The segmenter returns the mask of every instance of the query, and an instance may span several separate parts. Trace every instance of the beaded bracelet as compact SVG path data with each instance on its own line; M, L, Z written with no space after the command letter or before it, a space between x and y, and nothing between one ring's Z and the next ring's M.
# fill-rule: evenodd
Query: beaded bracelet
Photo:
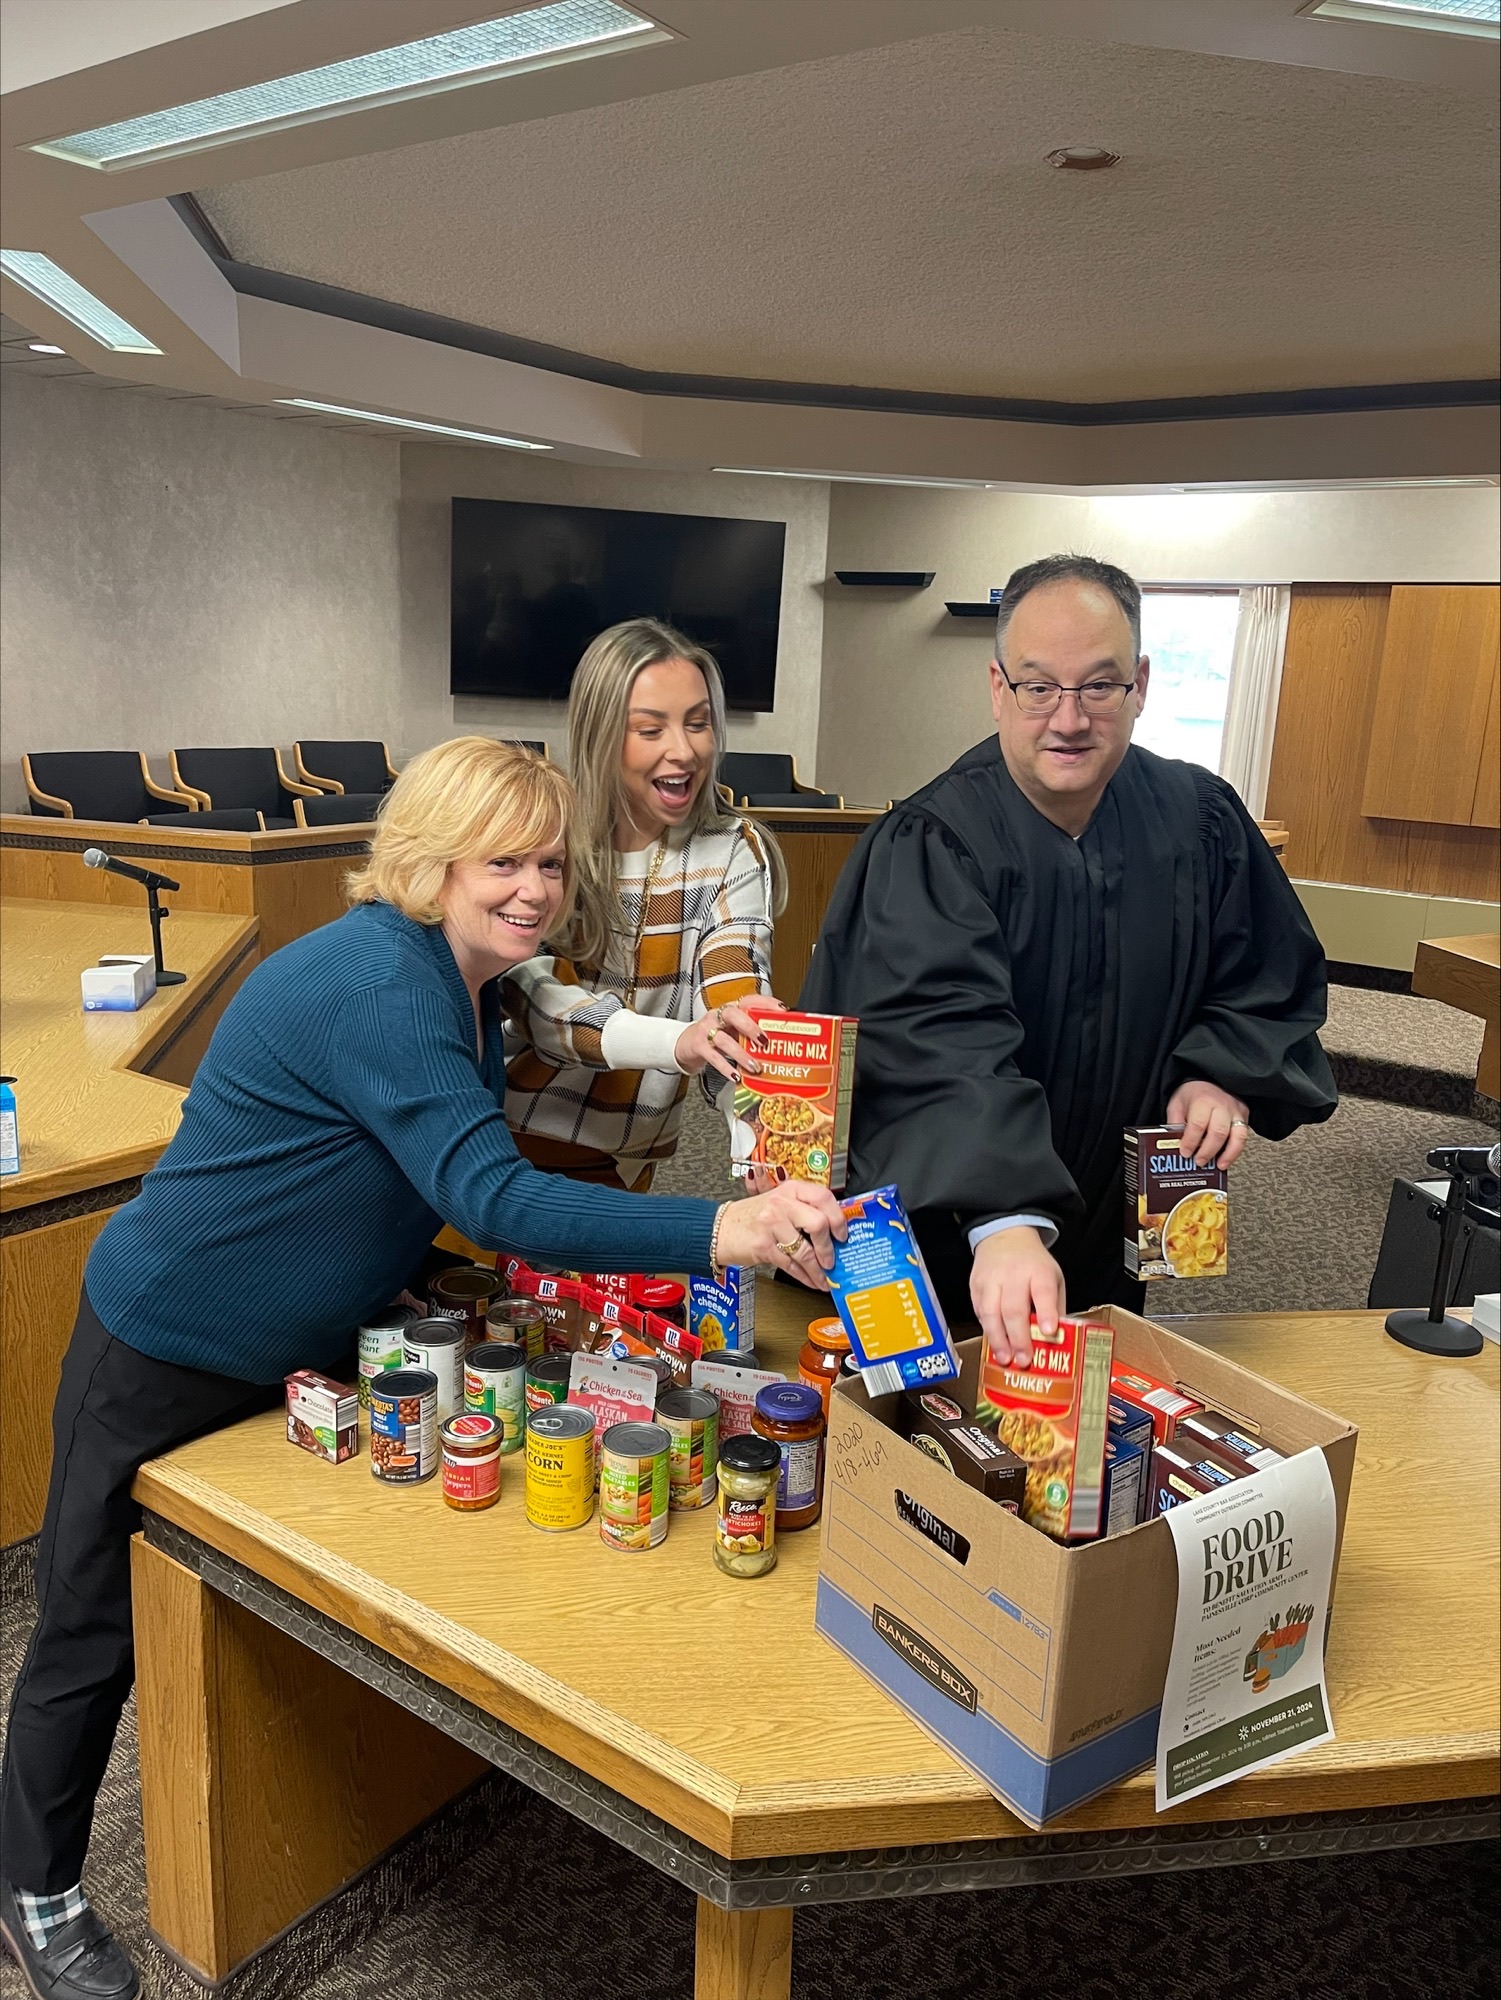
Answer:
M709 1254L713 1276L716 1283L724 1283L725 1271L719 1256L719 1244L722 1224L731 1203L725 1202L720 1205L716 1212L712 1227Z

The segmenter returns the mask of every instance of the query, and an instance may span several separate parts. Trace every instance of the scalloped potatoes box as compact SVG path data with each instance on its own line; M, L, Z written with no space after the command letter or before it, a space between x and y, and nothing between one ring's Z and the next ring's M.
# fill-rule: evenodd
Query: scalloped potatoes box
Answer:
M1202 1166L1177 1151L1183 1125L1124 1129L1125 1267L1138 1279L1221 1277L1228 1272L1228 1175L1224 1167Z

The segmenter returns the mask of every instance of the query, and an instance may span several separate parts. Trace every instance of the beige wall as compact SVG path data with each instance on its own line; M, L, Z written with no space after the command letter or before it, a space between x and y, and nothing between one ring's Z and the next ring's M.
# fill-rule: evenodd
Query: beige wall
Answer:
M1100 498L834 485L830 508L828 575L839 569L934 569L936 582L926 591L904 593L825 586L820 783L862 803L903 796L931 778L991 728L985 673L994 635L988 621L955 621L943 611L946 600L985 600L1016 566L1056 550L1072 550L1104 557L1151 582L1489 581L1498 575L1498 492L1493 488L1449 488L1236 495L1196 494Z
M296 737L398 735L401 695L398 565L399 444L351 433L245 415L190 401L33 375L12 365L0 372L2 583L0 590L0 753L3 809L26 809L18 758L28 749L140 747L164 780L168 748L203 743L291 743Z
M829 488L821 482L786 482L708 473L670 473L532 460L506 452L407 444L402 451L401 597L406 726L414 746L464 730L547 740L558 761L566 759L566 704L453 697L449 692L449 503L453 497L497 498L785 521L787 525L775 709L767 714L731 716L730 741L733 748L787 751L797 755L803 776L812 777L818 749Z

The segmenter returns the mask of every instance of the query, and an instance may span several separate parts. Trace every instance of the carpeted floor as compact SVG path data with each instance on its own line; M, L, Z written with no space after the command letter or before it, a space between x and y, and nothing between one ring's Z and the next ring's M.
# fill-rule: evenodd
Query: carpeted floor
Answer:
M1258 2000L1273 1989L1319 2000L1490 2000L1500 1983L1498 1848L1486 1844L1150 1878L805 1910L797 1918L794 2000L982 2000L1012 1992L1044 1999ZM510 1781L494 1777L455 1803L349 1891L259 1958L224 1989L226 2000L500 2000L686 2000L692 1989L693 1900L687 1893ZM1348 1096L1329 1123L1275 1147L1254 1141L1232 1182L1232 1274L1226 1281L1157 1287L1152 1308L1180 1312L1362 1306L1393 1177L1420 1173L1429 1146L1495 1138L1491 1123L1413 1103ZM197 2000L203 1991L151 1944L146 1927L133 1707L107 1777L85 1881L161 2000ZM1329 1041L1334 1054L1460 1078L1474 1073L1465 1018L1406 996L1335 989ZM696 1105L678 1157L656 1183L662 1191L729 1192L721 1121ZM6 1696L33 1616L28 1548L0 1552L0 1663ZM0 2000L20 2000L23 1985L8 1960L0 1971Z

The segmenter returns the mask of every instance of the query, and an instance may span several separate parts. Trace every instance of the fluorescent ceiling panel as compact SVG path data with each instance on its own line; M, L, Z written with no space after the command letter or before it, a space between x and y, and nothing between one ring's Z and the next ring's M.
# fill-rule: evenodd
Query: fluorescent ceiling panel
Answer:
M366 409L339 405L303 398L286 398L277 400L283 406L401 429L450 437L525 451L549 451L552 445Z
M1318 0L1301 11L1315 17L1403 27L1496 39L1501 35L1501 0Z
M50 258L40 252L0 250L0 270L104 347L114 351L158 355L162 350L73 278Z
M497 77L671 39L667 31L617 0L557 0L519 13L38 144L31 150L106 171L163 160L333 116L486 82Z

